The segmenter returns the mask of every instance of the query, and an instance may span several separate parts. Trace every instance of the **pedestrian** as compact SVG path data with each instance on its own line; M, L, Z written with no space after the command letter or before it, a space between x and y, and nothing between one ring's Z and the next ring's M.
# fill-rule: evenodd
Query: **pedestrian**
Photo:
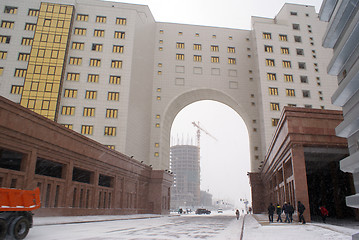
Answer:
M271 202L269 206L268 205L268 210L269 222L273 222L273 217L275 210L275 208Z
M240 215L238 208L236 211L236 215L237 221L239 219L239 215Z
M278 221L282 222L281 213L282 215L282 209L280 205L278 203L276 206L276 212L278 216L277 218L277 222L280 222Z
M298 208L299 218L299 222L302 222L304 225L306 222L303 215L305 208L305 207L299 200L298 202Z
M252 208L250 207L247 209L249 210L249 214L253 213L252 212Z
M328 217L329 213L327 209L326 210L325 206L322 206L318 209L320 209L321 215L323 222L324 223L326 223L326 218Z
M294 208L293 205L291 205L288 201L288 212L290 223L292 223L293 219Z
M289 206L287 202L285 202L283 208L283 210L285 214L286 218L285 217L285 222L286 222L290 223L289 212Z

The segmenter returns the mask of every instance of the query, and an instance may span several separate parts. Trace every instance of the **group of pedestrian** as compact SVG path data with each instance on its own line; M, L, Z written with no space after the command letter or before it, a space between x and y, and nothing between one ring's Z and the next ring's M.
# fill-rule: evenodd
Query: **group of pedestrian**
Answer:
M282 208L278 203L275 207L272 202L268 207L268 212L269 222L273 222L274 213L276 212L278 216L277 218L277 222L283 222L281 216L282 212L284 212L286 217L284 222L291 223L293 222L293 220L294 206L289 203L285 202ZM306 222L303 215L305 208L305 207L299 200L298 202L298 206L299 222L302 222L304 225Z

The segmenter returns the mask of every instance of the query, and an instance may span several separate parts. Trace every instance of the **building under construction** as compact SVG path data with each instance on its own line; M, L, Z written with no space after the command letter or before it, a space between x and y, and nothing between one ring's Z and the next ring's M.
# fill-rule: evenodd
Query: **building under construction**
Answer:
M192 209L200 204L200 170L199 151L199 147L191 145L175 145L170 148L171 171L174 173L174 181L173 185L171 189L171 209L177 209L181 207L187 207Z

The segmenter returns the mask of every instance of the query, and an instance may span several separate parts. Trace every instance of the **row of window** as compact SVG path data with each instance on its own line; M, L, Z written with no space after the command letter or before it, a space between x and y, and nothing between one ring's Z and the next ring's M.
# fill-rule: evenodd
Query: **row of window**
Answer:
M91 117L95 116L95 108L91 107L84 107L83 110L83 116L87 117ZM117 118L118 116L118 109L106 109L106 118ZM72 107L66 106L65 105L62 109L62 115L74 115L75 111L75 108L71 106Z
M89 15L87 14L77 14L76 19L78 21L85 21L87 22L89 18ZM125 25L127 24L127 20L126 18L116 17L115 22L115 24L121 25ZM105 16L96 16L95 21L95 22L100 23L106 23L107 21L107 17Z
M80 57L70 57L69 60L69 64L72 65L81 65L82 63L82 58ZM91 58L89 62L89 66L100 67L101 65L101 59L95 59ZM112 60L111 63L111 68L122 68L122 61L120 60Z
M46 42L61 43L62 37L61 35L55 34L46 34L42 33L40 38L40 42ZM22 37L21 45L27 46L31 46L33 43L33 38ZM0 43L4 43L9 44L11 40L11 36L1 35L0 36Z
M193 55L193 61L198 62L202 62L202 55ZM211 62L214 63L218 63L220 62L220 58L216 56L211 56ZM183 54L176 54L176 60L185 60L185 55ZM236 58L228 58L228 64L236 64Z
M292 68L292 64L291 61L286 60L282 60L282 66L285 68ZM271 66L271 67L275 66L275 60L273 59L265 59L266 66ZM304 62L298 62L298 68L301 69L306 69L306 63ZM317 63L313 63L314 69L317 72L319 72L318 65Z
M193 43L193 50L196 50L201 51L202 49L202 44L195 43L194 45ZM210 47L210 51L215 52L219 52L219 46L217 45L211 45ZM177 42L176 44L176 48L179 49L184 49L185 47L185 43L181 42ZM227 47L227 52L230 53L235 53L235 47ZM162 39L161 41L160 39L160 43L163 43Z
M80 77L80 73L67 73L67 77L66 80L71 81L79 81ZM112 84L117 84L117 85L121 83L121 76L111 75L110 75L109 79L109 83ZM88 74L87 80L88 82L92 82L96 83L99 82L99 74Z
M286 42L288 41L288 37L287 35L279 34L279 40L282 41ZM263 35L262 35L264 39L270 39L268 40L272 39L272 37L271 33L267 33L263 32ZM302 37L300 36L295 35L294 38L294 42L301 43L302 41ZM314 45L314 39L313 37L309 37L310 42L311 40L311 45Z
M78 50L84 50L85 43L83 42L72 42L71 47L71 49ZM124 46L122 45L113 45L112 50L112 52L117 53L123 53L124 51ZM97 51L102 52L103 48L103 44L95 43L93 43L91 49L93 51Z
M65 89L64 92L64 97L69 98L77 98L78 89ZM86 90L85 95L85 99L97 99L97 91L93 90ZM119 92L108 92L108 96L107 100L118 101L119 101Z
M273 87L269 87L268 89L269 93L269 95L279 95L278 88ZM296 96L295 93L295 89L285 89L286 95L287 96ZM308 90L302 90L303 98L310 98L310 91ZM319 99L322 100L323 100L323 98Z
M160 30L159 31L160 34L164 34L164 30L162 29ZM181 31L177 33L179 34L177 35L182 36L183 34L183 32ZM232 36L228 36L228 37L229 40L233 40L233 37ZM195 33L195 36L198 37L201 35L199 33ZM217 35L212 35L212 38L215 39L216 39ZM246 38L247 41L249 41L249 38Z
M81 134L88 135L93 135L94 126L92 125L81 125ZM117 128L116 127L106 126L104 128L104 135L107 136L116 136L116 132ZM70 129L74 128L73 127L72 124L61 124L64 126ZM114 146L112 145L107 146L112 149L114 149Z
M271 102L270 105L270 109L273 111L280 111L280 105L279 103L275 103ZM304 107L307 108L311 108L314 107L310 104L304 104ZM287 104L287 106L292 107L297 107L297 104ZM325 109L325 106L320 106L321 109Z

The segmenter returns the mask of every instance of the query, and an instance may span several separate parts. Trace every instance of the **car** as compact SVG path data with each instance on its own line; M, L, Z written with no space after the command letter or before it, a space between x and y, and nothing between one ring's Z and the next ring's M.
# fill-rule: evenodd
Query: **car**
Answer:
M208 210L203 208L200 208L196 210L195 213L196 214L208 214L206 215L211 214L211 211Z
M223 209L219 208L218 211L218 213L223 213Z

